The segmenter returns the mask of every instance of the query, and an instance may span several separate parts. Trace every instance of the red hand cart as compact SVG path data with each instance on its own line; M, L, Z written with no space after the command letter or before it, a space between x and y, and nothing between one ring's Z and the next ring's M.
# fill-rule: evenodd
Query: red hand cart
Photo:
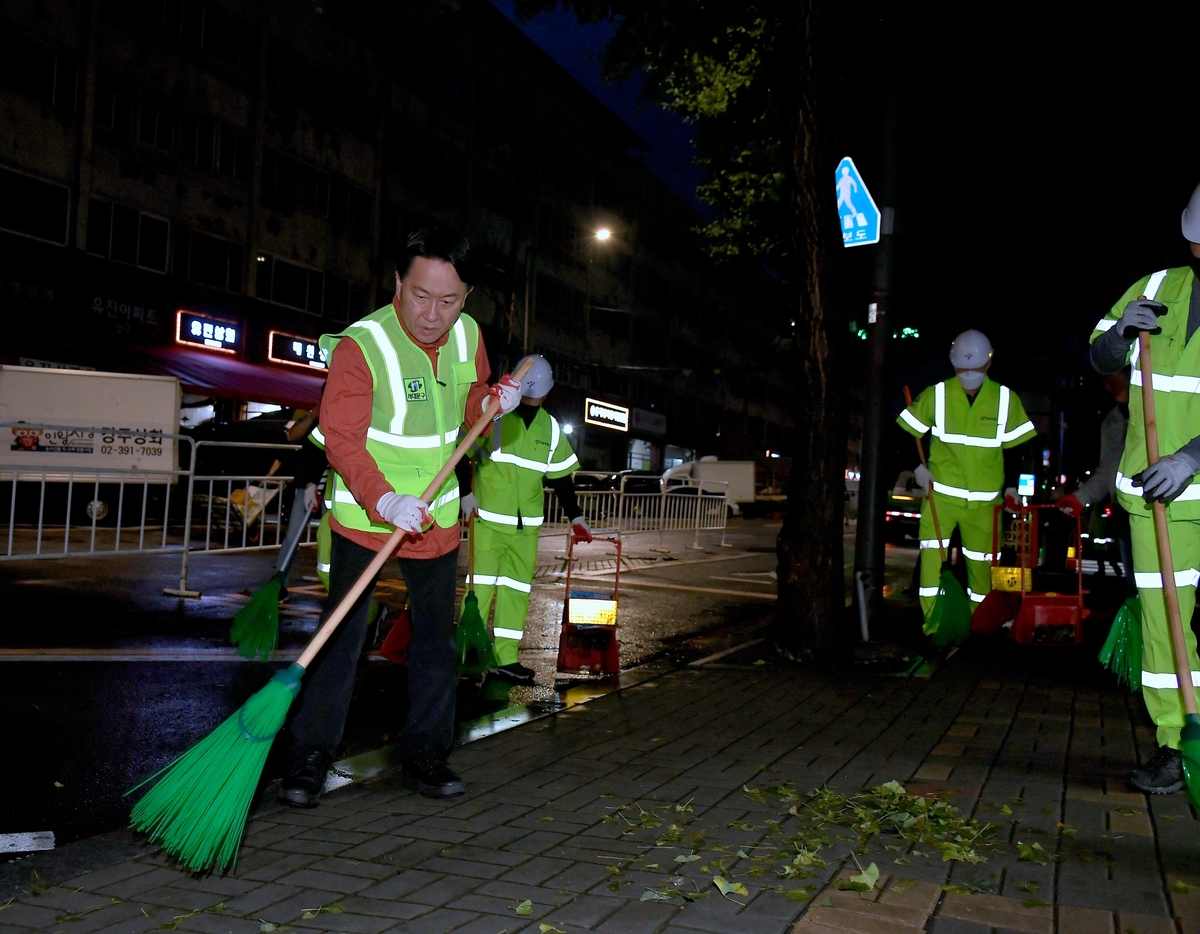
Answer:
M558 672L615 674L620 672L619 649L617 634L617 607L621 561L621 541L616 538L594 538L593 542L605 542L613 545L616 553L616 569L611 593L588 591L571 591L574 539L573 535L568 546L565 592L557 665Z

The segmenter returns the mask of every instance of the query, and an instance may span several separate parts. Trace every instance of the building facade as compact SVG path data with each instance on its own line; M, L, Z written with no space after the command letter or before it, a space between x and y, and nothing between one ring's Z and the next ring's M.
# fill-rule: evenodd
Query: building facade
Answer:
M467 231L480 260L481 278L466 307L481 324L496 373L527 351L542 352L554 363L558 385L548 407L572 430L585 467L658 469L690 456L762 457L767 450L788 452L791 434L786 375L769 367L780 301L761 270L711 264L695 235L696 213L642 164L643 142L485 1L388 4L290 0L12 0L0 14L0 308L6 331L0 362L170 374L181 378L191 408L228 420L271 405L311 405L323 378L316 340L391 298L395 252L413 227L444 223Z

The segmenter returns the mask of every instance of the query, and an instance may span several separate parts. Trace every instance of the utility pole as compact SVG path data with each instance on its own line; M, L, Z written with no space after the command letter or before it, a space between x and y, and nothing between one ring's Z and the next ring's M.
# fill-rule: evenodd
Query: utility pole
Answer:
M855 551L854 599L863 641L868 641L870 632L877 627L882 611L885 568L885 529L889 478L884 475L883 448L891 406L886 396L890 386L890 362L893 332L892 297L895 256L895 206L897 202L899 67L897 52L891 47L889 61L883 70L884 96L881 156L878 169L878 187L881 208L880 241L875 248L873 301L868 312L868 357L864 403L862 452Z

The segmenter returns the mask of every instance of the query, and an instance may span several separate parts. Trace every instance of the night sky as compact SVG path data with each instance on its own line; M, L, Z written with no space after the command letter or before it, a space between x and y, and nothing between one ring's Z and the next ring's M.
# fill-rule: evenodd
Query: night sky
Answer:
M1178 216L1200 178L1200 127L1194 45L1200 29L1198 5L1145 2L1122 8L1118 19L1100 8L928 6L918 11L868 3L831 7L845 22L837 26L828 104L835 151L853 156L869 186L877 169L881 60L894 48L901 59L900 181L895 304L901 324L919 328L921 339L897 343L893 379L896 411L905 382L916 390L951 373L946 357L951 337L970 326L986 331L997 350L993 374L1048 411L1052 422L1065 412L1076 440L1068 442L1068 461L1078 472L1089 468L1096 450L1095 425L1108 404L1086 362L1087 339L1094 323L1137 277L1189 261ZM529 36L633 128L652 147L646 161L661 178L695 203L692 190L700 175L690 163L690 128L675 115L638 100L639 84L607 85L599 77L600 58L614 25L582 27L562 11L518 23ZM865 246L843 256L842 307L846 320L863 318L871 289L871 248ZM492 0L510 18L512 0Z

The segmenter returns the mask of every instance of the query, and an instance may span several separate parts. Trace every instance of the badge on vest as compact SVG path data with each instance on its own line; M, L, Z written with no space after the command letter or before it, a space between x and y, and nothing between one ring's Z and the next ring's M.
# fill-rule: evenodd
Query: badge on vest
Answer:
M427 401L424 377L418 377L405 380L406 401L412 402Z

